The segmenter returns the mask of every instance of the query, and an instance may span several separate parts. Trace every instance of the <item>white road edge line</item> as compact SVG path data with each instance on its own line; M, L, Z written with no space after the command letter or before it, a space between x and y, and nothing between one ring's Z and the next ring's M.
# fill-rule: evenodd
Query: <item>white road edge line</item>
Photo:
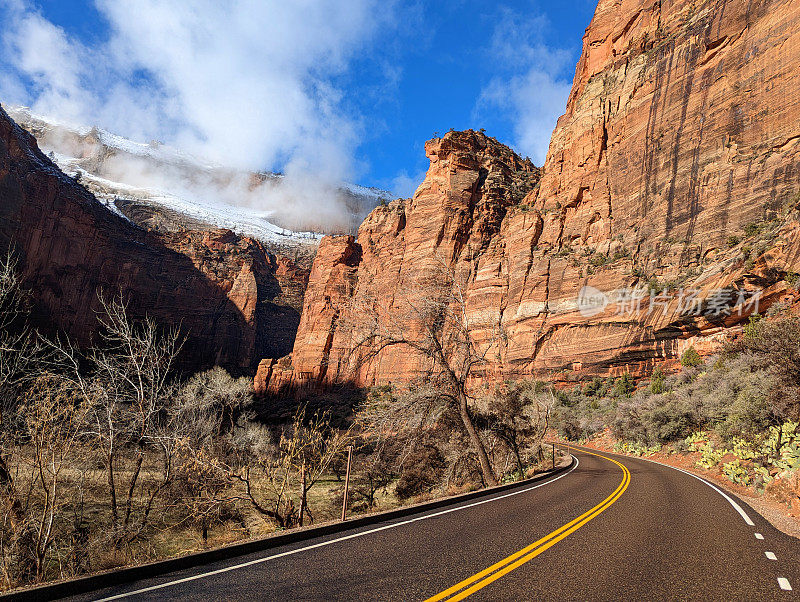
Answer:
M704 479L686 470L646 458L639 458L649 462L677 470L693 477L712 488L726 499L740 515L749 526L755 526L754 523L740 505L728 495L716 486ZM781 590L788 591L792 591L792 587L788 579L782 577L778 577L778 583ZM776 555L770 551L766 551L765 556L771 560L777 560ZM764 536L760 533L755 533L755 537L760 540L764 540Z
M684 473L696 479L710 487L726 499L729 503L740 515L749 526L755 526L755 524L752 520L738 503L723 491L708 481L686 470L646 458L638 458L658 465L667 467Z
M523 489L509 493L425 515L399 522L356 533L266 557L188 577L100 599L95 602L106 602L130 597L157 590L248 567L313 549L324 547L335 543L368 535L385 530L432 518L529 492L540 487L550 484L568 475L579 466L579 459L573 455L574 464L568 471L551 480Z

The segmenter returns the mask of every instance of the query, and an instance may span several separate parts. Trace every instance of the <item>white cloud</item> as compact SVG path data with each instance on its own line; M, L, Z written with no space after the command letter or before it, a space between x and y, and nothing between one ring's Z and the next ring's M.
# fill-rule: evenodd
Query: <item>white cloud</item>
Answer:
M353 155L360 133L359 117L350 114L336 78L346 73L351 59L374 39L375 34L389 22L392 6L378 0L241 0L188 0L166 3L159 0L96 0L96 7L111 27L108 39L88 48L43 17L29 0L0 0L0 10L6 11L0 62L10 66L18 77L5 73L0 84L2 97L30 104L35 112L78 123L94 124L129 137L143 140L158 139L220 162L250 169L279 167L288 171L307 170L327 179L351 178L355 167ZM23 81L27 83L28 97L19 99Z
M530 156L538 166L544 164L551 136L557 120L564 111L571 86L571 82L565 74L571 64L571 52L544 44L544 33L548 25L546 18L539 16L524 18L508 9L502 9L501 18L495 28L488 54L500 73L484 87L476 104L476 115L499 109L513 124L516 148L520 153Z
M407 171L403 170L395 176L392 180L390 191L394 196L401 198L411 198L422 183L427 171L421 171L413 175L409 175Z
M550 139L558 117L563 113L570 90L571 84L553 77L550 73L536 68L532 68L526 73L506 80L494 79L482 92L479 103L485 106L495 106L507 112L513 121L515 136L515 148L521 153L532 158L536 165L543 165L547 155Z

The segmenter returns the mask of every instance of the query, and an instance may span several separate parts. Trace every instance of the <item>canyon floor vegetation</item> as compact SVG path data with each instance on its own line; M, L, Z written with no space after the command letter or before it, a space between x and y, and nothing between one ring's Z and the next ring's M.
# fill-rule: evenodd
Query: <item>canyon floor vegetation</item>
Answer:
M690 346L682 355L680 372L668 375L657 368L649 381L635 389L626 385L625 378L596 379L568 391L559 391L553 413L553 425L558 434L571 441L585 442L610 435L617 451L638 455L650 455L657 452L697 454L697 468L716 469L730 482L773 494L795 514L800 516L800 357L800 319L778 308L767 318L754 317L735 341L729 343L720 353L704 359Z
M348 447L354 449L348 513L369 512L423 499L480 488L497 480L511 481L551 466L541 447L555 397L553 389L536 383L507 383L476 397L452 403L448 391L429 382L401 390L377 387L349 401L328 404L320 392L314 405L282 400L279 405L253 396L251 378L233 378L220 367L189 375L181 372L182 336L147 319L133 320L125 302L118 298L99 298L100 337L90 349L79 349L63 337L44 335L31 325L32 303L18 276L12 255L0 261L0 590L181 554L285 529L336 519L341 512ZM485 456L481 459L471 443L478 436ZM487 482L484 459L493 479Z

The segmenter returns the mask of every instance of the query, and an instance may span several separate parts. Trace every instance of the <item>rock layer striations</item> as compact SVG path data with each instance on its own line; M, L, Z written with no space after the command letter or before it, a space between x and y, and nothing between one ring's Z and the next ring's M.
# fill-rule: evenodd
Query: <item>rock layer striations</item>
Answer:
M374 315L387 326L402 318L400 306L419 304L423 296L412 284L425 263L444 261L463 284L465 306L475 341L496 346L476 376L485 381L539 375L568 379L572 373L642 373L659 360L675 356L689 343L702 347L738 327L756 308L742 302L760 294L759 311L782 299L792 298L798 255L796 209L800 187L800 4L791 0L601 0L585 36L566 112L557 123L541 178L537 169L480 132L452 132L426 145L431 167L413 198L375 209L362 225L357 236L324 239L313 267L292 357L263 363L257 382L262 389L300 383L350 381L362 385L413 380L427 363L408 349L385 349L366 362L353 362L353 308L374 306ZM595 289L606 295L598 308L589 311L578 301L582 291ZM635 303L625 296L637 290Z

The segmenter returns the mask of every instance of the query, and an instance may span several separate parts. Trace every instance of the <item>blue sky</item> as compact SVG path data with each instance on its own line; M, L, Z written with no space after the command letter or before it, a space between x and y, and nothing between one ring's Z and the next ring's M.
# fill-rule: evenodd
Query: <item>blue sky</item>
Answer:
M555 119L562 113L581 48L582 35L594 12L595 0L555 2L524 0L495 3L476 0L432 1L316 0L228 2L201 0L167 3L149 0L0 0L0 102L22 103L67 122L96 124L135 139L157 139L217 160L253 169L310 170L409 195L427 168L424 141L449 129L481 128L541 164Z

